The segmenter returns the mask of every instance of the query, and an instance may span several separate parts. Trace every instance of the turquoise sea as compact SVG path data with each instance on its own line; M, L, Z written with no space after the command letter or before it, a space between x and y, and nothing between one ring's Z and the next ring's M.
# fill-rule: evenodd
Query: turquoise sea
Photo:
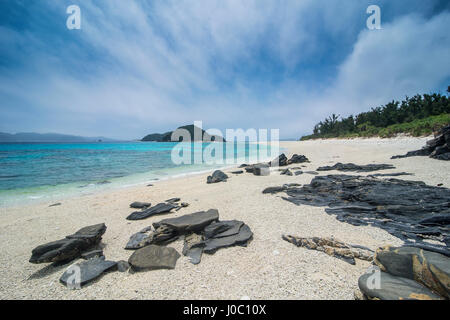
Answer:
M176 143L129 142L115 143L22 143L0 144L0 206L6 206L26 203L33 201L53 201L69 196L92 193L96 191L148 183L173 177L237 165L244 163L270 160L278 154L278 150L272 150L265 144L241 143L203 143L183 145ZM185 150L178 155L190 156L192 161L195 156L198 162L194 164L184 163L178 164L173 162L172 149L181 147ZM206 163L202 156L208 154L219 160L212 163Z

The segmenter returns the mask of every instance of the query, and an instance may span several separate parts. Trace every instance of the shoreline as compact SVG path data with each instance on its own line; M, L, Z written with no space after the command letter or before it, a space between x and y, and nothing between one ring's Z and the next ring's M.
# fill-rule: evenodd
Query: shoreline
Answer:
M206 185L206 173L159 181L151 187L136 186L63 200L60 206L48 208L48 203L34 204L9 208L0 208L0 239L5 247L0 253L0 299L238 299L247 296L251 299L352 299L358 278L369 266L369 262L359 261L354 266L323 253L297 247L281 239L282 233L308 237L334 237L344 242L366 246L372 249L385 245L402 245L402 241L383 230L370 226L354 226L338 221L321 207L297 206L276 195L261 194L265 188L290 183L308 184L314 176L307 174L292 177L281 175L275 168L269 177L261 177L250 174L230 175L228 182ZM34 265L28 262L32 249L38 245L62 238L85 226L105 222L108 229L103 237L104 253L108 260L127 260L133 252L122 249L132 234L158 221L212 208L218 209L221 220L240 220L248 224L255 236L247 247L233 247L219 250L214 255L203 255L200 265L192 265L184 255L178 261L175 270L158 270L135 273L106 273L98 280L79 290L69 290L58 282L67 265L55 268L47 264ZM446 162L423 157L391 160L389 156L420 148L427 138L401 139L329 141L282 141L280 147L289 149L288 157L295 153L307 156L312 163L304 163L304 171L316 170L319 166L351 162L358 164L382 163L393 164L397 169L383 170L386 173L406 171L415 174L400 179L419 180L431 185L443 183L444 187L450 188L450 165ZM153 205L177 196L191 205L174 213L155 216L139 221L124 220L133 210L128 207L132 201L150 201ZM168 245L181 253L184 241L178 240ZM340 173L332 171L320 175ZM227 174L232 170L223 170Z
M188 165L157 170L152 170L145 172L140 172L125 176L114 178L110 178L103 181L91 182L82 181L65 184L60 184L52 186L40 186L28 188L23 188L7 190L1 190L0 196L3 192L4 202L0 202L0 208L13 208L46 203L50 204L69 199L102 193L112 192L129 188L143 186L149 184L154 184L169 180L182 178L194 175L210 174L216 170L227 170L236 168L243 163L236 159L237 163L231 164L212 165L202 164L200 167L191 169ZM275 156L266 158L261 162L266 162L272 160ZM148 179L143 176L156 175L157 177ZM47 191L34 191L45 187ZM16 197L14 193L20 193L25 195ZM280 154L289 150L284 150L280 149ZM35 194L26 196L25 193L33 193ZM182 169L181 173L176 171ZM13 195L4 195L9 193ZM85 185L81 184L88 183Z

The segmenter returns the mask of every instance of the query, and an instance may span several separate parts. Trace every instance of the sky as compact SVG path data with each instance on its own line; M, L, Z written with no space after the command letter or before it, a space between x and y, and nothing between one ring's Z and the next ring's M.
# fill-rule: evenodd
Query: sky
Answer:
M0 5L0 132L50 132L121 139L136 139L155 132L165 132L196 121L203 121L203 129L279 129L281 139L297 138L312 131L313 125L332 113L348 116L418 93L445 92L450 83L450 2L434 0L209 0L170 1L121 0L1 0ZM69 30L66 26L67 6L77 4L81 11L81 29ZM366 11L369 5L378 5L381 10L381 30L368 30L366 22L370 15Z

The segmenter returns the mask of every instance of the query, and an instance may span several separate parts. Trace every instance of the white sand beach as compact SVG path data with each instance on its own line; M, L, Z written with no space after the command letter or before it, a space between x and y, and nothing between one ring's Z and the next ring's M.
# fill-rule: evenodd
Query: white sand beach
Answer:
M270 176L262 177L249 174L233 175L229 169L224 171L231 177L226 183L206 184L207 173L157 182L152 186L139 186L61 200L62 205L49 208L50 202L0 209L0 299L239 299L246 297L253 299L352 299L358 278L369 267L369 262L358 260L355 266L320 252L297 247L281 239L282 234L302 236L334 237L344 242L366 246L372 249L385 245L402 245L401 241L381 229L365 226L357 227L338 221L322 208L303 205L299 206L282 199L280 195L261 194L264 188L289 183L308 184L314 176L309 174L294 176L283 176L275 168ZM79 290L69 290L58 281L67 266L53 267L48 264L32 264L28 262L33 248L41 244L62 238L85 226L105 222L107 230L103 237L104 253L108 260L127 260L133 252L123 249L130 236L157 221L211 208L219 209L220 220L243 220L255 234L247 247L238 246L219 250L213 255L204 254L200 265L192 265L184 255L178 261L175 270L161 270L133 273L110 272ZM281 142L281 147L288 149L288 157L295 153L306 155L310 161L304 171L315 170L320 166L351 162L358 164L385 163L394 165L396 169L382 172L407 172L415 174L400 179L420 180L432 185L442 184L450 188L450 163L423 157L390 160L391 156L421 148L427 139L402 137L393 139L324 140L301 142ZM132 201L146 201L155 204L177 196L191 205L171 214L156 216L141 221L129 221L125 219L134 209L128 208ZM168 244L181 253L183 240ZM333 171L320 174L337 173Z

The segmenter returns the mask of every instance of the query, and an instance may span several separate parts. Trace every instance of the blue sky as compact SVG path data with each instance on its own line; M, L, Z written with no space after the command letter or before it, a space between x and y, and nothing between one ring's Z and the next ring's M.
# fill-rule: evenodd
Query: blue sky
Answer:
M102 0L1 0L0 8L0 132L50 132L129 139L139 138L149 133L166 131L202 119L205 128L279 128L281 138L296 138L311 131L314 124L331 113L347 116L417 93L442 92L450 85L450 2L434 0L346 0L192 0L188 1ZM82 18L81 30L67 30L66 25L66 8L72 4L80 5ZM368 30L366 8L374 3L381 7L382 30Z

